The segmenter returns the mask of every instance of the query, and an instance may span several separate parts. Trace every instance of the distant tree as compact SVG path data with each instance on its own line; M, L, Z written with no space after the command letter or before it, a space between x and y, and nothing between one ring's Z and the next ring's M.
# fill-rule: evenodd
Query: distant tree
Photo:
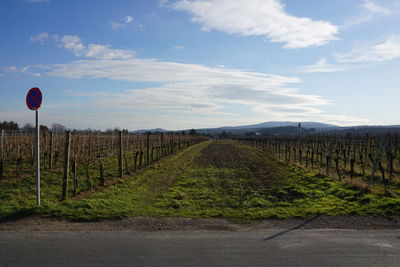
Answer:
M41 132L45 132L49 131L49 128L45 125L40 125L40 130Z
M3 130L19 130L19 127L17 123L12 121L8 122L7 121L3 121L2 124L0 121L0 129Z
M246 132L245 135L250 137L251 136L256 136L256 132Z
M52 123L52 126L51 127L54 132L62 132L66 130L64 129L66 129L64 125L57 123Z
M191 129L189 132L189 135L197 135L197 131L195 129Z
M230 133L229 133L225 131L224 131L218 136L221 138L227 138L232 134Z
M31 131L35 129L35 126L30 123L26 123L23 127L22 129L26 131Z

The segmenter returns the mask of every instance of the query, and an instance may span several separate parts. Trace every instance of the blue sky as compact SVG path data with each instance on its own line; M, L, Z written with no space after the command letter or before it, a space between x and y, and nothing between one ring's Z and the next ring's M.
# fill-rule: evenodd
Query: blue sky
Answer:
M153 128L180 129L249 124L275 120L304 121L317 121L342 125L379 124L400 124L398 117L400 93L400 0L341 0L331 1L309 0L192 0L121 0L117 1L101 0L1 0L0 5L1 40L0 45L0 120L14 120L22 125L33 120L35 115L25 107L25 96L30 87L39 87L45 95L41 110L42 123L49 125L54 122L61 123L69 128L94 128L103 129L117 127L132 129Z

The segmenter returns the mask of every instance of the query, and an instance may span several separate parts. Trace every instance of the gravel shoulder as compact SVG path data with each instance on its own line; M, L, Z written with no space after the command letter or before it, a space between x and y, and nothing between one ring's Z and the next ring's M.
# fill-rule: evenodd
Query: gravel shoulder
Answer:
M147 217L133 217L120 220L115 220L96 222L72 222L41 217L29 217L0 223L0 231L19 231L23 232L38 231L123 231L140 232L147 231L151 232L158 231L219 231L238 232L269 229L299 230L318 229L350 229L357 230L380 229L400 229L400 218L387 219L387 218L368 217L352 216L326 216L325 215L312 217L307 219L272 219L255 221L245 224L237 223L224 219L209 219L201 218L193 219L189 218Z

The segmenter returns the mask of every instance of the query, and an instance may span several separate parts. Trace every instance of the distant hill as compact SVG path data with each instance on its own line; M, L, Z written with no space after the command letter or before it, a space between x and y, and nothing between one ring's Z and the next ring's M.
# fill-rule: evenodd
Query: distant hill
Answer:
M365 126L345 127L340 127L335 129L331 129L325 132L329 133L344 134L370 134L375 135L391 133L394 134L400 134L400 125L392 125L390 126Z
M219 135L225 132L226 133L232 135L246 135L250 134L273 135L294 135L298 134L298 122L280 121L274 121L270 122L266 122L257 124L238 126L221 127L217 128L199 129L197 131L203 134ZM350 126L344 127L331 124L316 122L300 122L303 130L302 132L304 135L317 133L326 134L378 134L395 133L400 134L400 125L396 125L380 126L381 125L371 126L366 125L362 126Z
M226 128L247 129L266 128L281 127L285 127L292 126L297 127L299 122L293 122L287 121L283 122L279 121L272 121L270 122L264 122L262 123L249 125L232 127L220 127L222 128ZM300 122L303 129L304 128L313 128L317 129L326 128L334 128L338 127L338 126L331 124L316 122Z
M219 135L225 132L231 135L237 135L254 134L256 133L264 135L293 135L298 134L298 122L282 121L271 121L256 124L237 126L229 126L214 128L208 128L196 129L197 133L204 134ZM303 129L302 133L305 134L321 133L332 134L367 134L365 133L373 134L400 133L400 125L376 126L370 126L366 125L362 126L350 126L344 127L331 124L316 122L300 122ZM133 131L131 133L161 132L174 132L160 128L155 129L145 129ZM189 129L183 131L188 132L191 130ZM177 133L182 131L173 131Z
M171 131L160 128L157 128L153 129L143 129L139 130L131 131L131 133L145 133L150 132L154 133L155 132L171 132Z
M200 133L207 134L220 134L224 132L235 134L243 134L256 131L257 132L264 132L262 133L270 132L274 132L275 134L279 134L281 129L283 134L289 131L291 132L296 130L291 128L297 128L299 122L281 121L272 121L270 122L265 122L257 124L238 126L229 126L214 128L205 128L196 130ZM314 129L317 131L319 131L331 129L335 129L339 127L335 125L317 122L300 122L303 129ZM264 131L270 128L275 128L271 131Z

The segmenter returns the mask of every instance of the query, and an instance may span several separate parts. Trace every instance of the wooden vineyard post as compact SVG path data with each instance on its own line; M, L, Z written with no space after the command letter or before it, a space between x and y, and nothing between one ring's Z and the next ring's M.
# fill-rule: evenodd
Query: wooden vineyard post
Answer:
M0 180L4 179L3 178L4 162L4 128L1 132L0 141Z
M64 157L64 168L63 185L62 196L62 200L66 200L68 191L68 181L69 177L70 157L70 149L71 139L71 135L70 131L67 131L66 134L65 146Z
M149 165L150 161L150 132L147 133L146 148L146 165Z
M135 172L136 172L138 168L137 167L137 162L139 155L139 151L135 151L134 158L134 168L133 168Z
M49 155L49 170L51 170L53 166L52 164L53 162L53 148L54 136L53 131L50 131L50 138Z
M326 157L326 175L329 176L330 174L330 170L332 155L333 145L331 140L329 143L328 155Z
M72 171L73 173L73 195L76 196L77 194L78 181L77 178L77 159L76 152L74 156L73 167Z
M103 186L105 185L105 180L104 176L103 163L101 156L99 159L100 175L100 185Z
M143 151L140 151L139 156L139 164L138 169L141 169L142 165L143 153Z
M123 154L123 150L122 135L122 131L119 131L119 154L118 158L119 170L119 177L122 178L123 178L123 157L122 159Z
M161 159L164 155L164 151L163 138L163 133L160 133L160 147L161 153L160 152L161 155Z
M174 152L174 134L172 131L171 136L171 154L175 153Z

